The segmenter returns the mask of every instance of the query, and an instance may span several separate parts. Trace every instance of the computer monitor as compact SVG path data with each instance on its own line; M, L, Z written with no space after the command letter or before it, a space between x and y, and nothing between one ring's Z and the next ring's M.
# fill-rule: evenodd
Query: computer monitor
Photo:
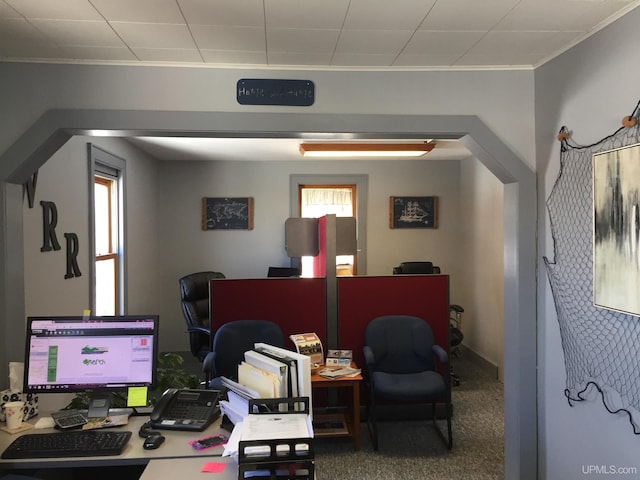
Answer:
M153 387L156 381L159 319L158 315L129 315L108 317L27 317L27 323L24 376L24 388L26 392L44 393L86 392L90 394L89 417L107 416L109 408L109 397L112 392L124 391L130 387Z

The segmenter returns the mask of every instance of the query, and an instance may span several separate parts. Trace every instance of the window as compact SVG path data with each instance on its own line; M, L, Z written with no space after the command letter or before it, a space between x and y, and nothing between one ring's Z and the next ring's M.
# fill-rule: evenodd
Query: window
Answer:
M299 198L300 202L299 215L303 218L318 218L328 214L334 214L339 217L356 217L355 201L356 197L356 185L299 185ZM336 271L338 275L353 275L357 274L356 258L352 255L336 256ZM313 257L301 257L301 277L313 277Z
M92 225L91 232L93 237L90 243L94 260L91 264L91 297L92 313L99 316L124 315L126 302L124 283L125 247L124 217L125 181L125 161L100 149L94 145L90 145L90 175L92 199L91 219Z
M117 311L118 273L117 262L118 258L117 247L117 221L117 202L114 194L117 190L117 185L115 180L96 175L95 180L94 203L95 241L95 315L115 315Z

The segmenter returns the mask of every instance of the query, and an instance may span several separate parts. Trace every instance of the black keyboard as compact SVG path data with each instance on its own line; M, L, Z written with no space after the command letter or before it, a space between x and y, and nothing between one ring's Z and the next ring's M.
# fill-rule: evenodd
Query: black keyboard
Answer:
M34 434L25 434L15 439L1 455L1 459L53 458L120 455L132 435L130 431L120 431L88 430L81 431Z

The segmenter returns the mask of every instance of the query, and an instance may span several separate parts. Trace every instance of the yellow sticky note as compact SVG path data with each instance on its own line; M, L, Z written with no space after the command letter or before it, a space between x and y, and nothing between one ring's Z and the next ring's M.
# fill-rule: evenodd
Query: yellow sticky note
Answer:
M145 387L129 387L127 397L127 406L130 407L143 406L147 406L147 399L148 387L144 386Z

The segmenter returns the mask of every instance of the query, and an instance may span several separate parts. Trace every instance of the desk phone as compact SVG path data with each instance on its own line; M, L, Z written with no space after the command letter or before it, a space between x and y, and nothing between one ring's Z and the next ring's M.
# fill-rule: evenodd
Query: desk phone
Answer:
M174 389L166 390L150 417L150 427L157 429L200 431L205 429L220 416L219 399L221 392L217 390L195 389Z

